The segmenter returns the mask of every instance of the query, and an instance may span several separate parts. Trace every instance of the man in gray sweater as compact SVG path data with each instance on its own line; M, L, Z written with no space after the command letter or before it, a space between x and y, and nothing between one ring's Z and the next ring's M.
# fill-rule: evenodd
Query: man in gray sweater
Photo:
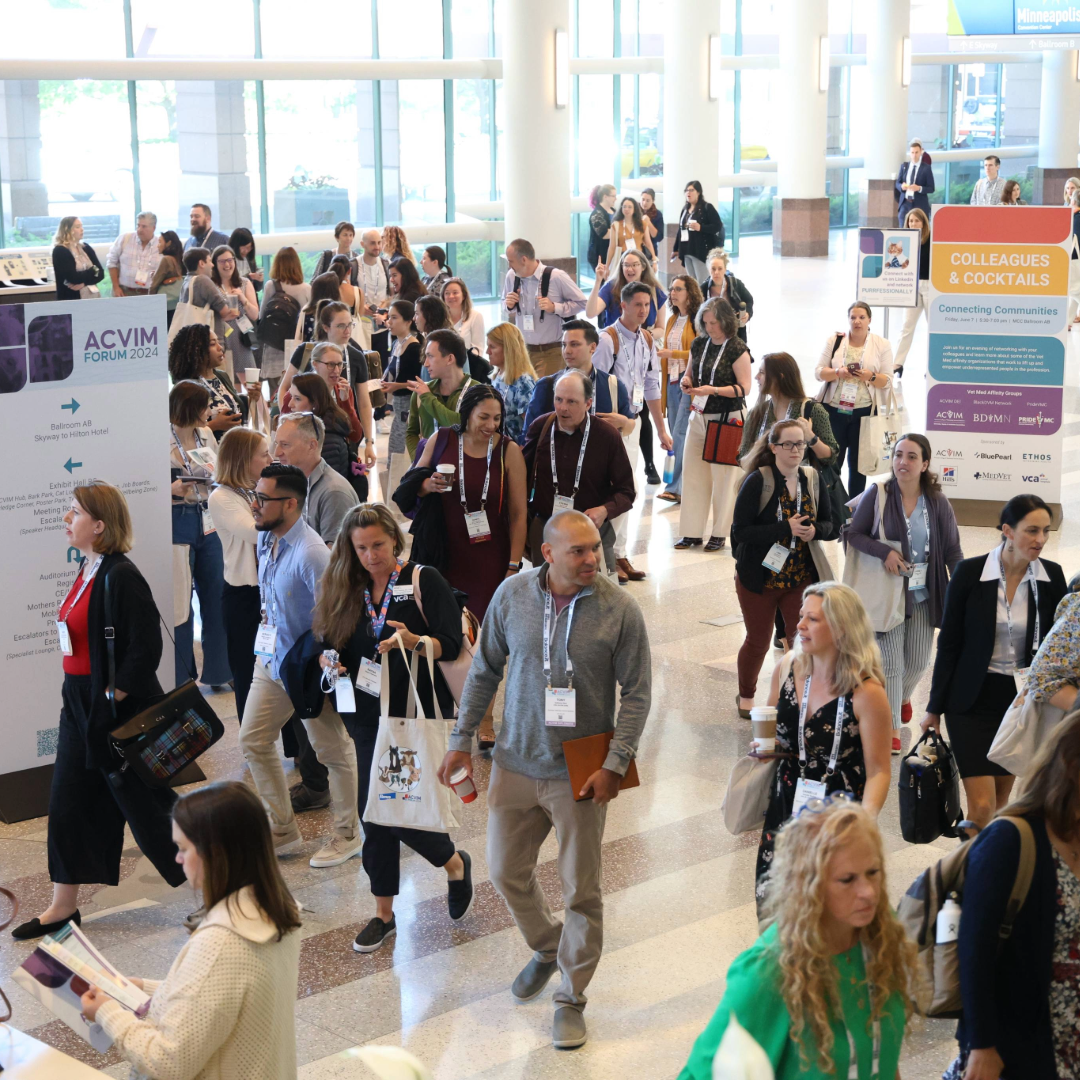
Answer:
M607 803L617 796L621 780L634 756L651 705L651 656L643 617L635 601L600 573L601 541L595 525L581 512L570 510L552 516L544 529L543 565L504 581L494 595L483 622L479 648L464 687L459 716L439 776L443 783L460 767L472 774L472 739L507 667L506 706L494 753L488 796L487 860L492 883L506 902L534 956L513 982L512 993L521 1002L538 997L558 969L563 977L554 997L553 1045L574 1048L586 1042L585 990L601 957L602 939L601 850ZM562 742L614 731L607 757L578 792L571 791ZM553 825L559 840L559 868L565 905L565 924L555 918L535 876L538 853ZM617 726L615 712L617 683L621 691Z

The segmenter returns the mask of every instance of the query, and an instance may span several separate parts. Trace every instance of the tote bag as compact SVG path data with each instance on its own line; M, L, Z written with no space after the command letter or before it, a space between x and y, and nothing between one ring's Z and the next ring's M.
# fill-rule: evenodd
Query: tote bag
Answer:
M362 816L363 821L390 827L400 827L443 833L459 825L453 811L453 791L439 782L436 774L448 749L448 727L441 714L437 694L432 693L436 719L426 719L417 690L414 667L398 636L397 641L409 673L412 696L404 718L390 716L388 667L390 654L386 654L381 667L380 718L369 778L368 800ZM423 637L431 685L435 687L431 638Z
M860 551L849 544L845 537L845 562L842 581L860 594L872 626L877 633L885 633L900 624L906 616L906 582L902 576L890 574L878 558ZM883 483L865 491L863 497L877 497L872 534L882 543L902 553L902 542L885 539L881 534L881 522L886 497Z
M188 300L181 300L176 303L173 319L168 332L168 340L170 345L181 328L191 325L204 325L213 327L214 310L208 305L204 307L193 304ZM193 285L189 284L187 296L191 296Z
M744 832L762 828L778 766L779 758L762 758L746 755L737 761L731 772L721 808L725 826L731 834L738 835Z
M1035 754L1064 716L1063 710L1030 696L1026 688L1014 700L1002 720L987 755L988 759L1004 768L1014 776L1023 777L1029 768Z
M739 451L742 441L744 424L740 418L728 420L720 420L707 422L702 454L702 460L711 464L734 466L739 465Z
M883 410L880 405L881 394L876 394L871 414L862 418L859 437L858 471L865 476L873 476L890 471L893 451L899 438L901 421L900 413L890 383Z

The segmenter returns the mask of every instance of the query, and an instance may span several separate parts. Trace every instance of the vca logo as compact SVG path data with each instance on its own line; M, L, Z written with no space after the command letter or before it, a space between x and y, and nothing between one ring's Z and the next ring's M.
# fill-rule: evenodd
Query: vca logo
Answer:
M16 393L28 383L40 383L66 380L73 372L74 362L72 320L70 314L50 314L32 318L27 326L25 322L26 307L22 305L1 305L0 310L0 393Z

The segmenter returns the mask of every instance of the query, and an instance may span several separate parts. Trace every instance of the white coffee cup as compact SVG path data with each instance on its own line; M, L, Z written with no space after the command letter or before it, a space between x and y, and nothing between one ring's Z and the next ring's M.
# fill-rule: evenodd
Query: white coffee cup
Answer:
M751 709L751 716L752 734L755 739L770 739L775 737L776 728L777 708L768 706L756 706Z
M449 778L449 785L458 795L462 802L469 803L476 799L477 793L473 782L464 768L459 768Z
M453 464L440 464L436 466L436 472L443 477L447 485L447 491L452 485L456 468Z
M759 754L771 754L775 752L775 743L776 741L774 737L768 738L755 738L752 743L754 751Z
M252 383L259 382L261 377L261 372L259 368L255 367L247 367L245 370L245 380Z

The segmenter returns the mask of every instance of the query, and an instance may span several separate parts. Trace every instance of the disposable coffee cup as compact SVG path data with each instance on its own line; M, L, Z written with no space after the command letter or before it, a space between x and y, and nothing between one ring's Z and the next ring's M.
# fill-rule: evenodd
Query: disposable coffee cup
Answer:
M256 367L247 367L245 370L245 381L253 383L260 381L261 373L260 368Z
M459 768L449 777L449 785L459 797L463 803L470 803L476 799L477 793L473 782L465 768Z
M777 711L775 707L763 706L755 706L751 711L752 736L756 739L774 739L776 732L776 723Z
M756 753L760 755L765 754L771 754L775 752L775 737L763 737L761 738L755 738L752 745Z
M452 484L456 468L453 464L439 464L436 468L436 472L443 476L448 485Z

